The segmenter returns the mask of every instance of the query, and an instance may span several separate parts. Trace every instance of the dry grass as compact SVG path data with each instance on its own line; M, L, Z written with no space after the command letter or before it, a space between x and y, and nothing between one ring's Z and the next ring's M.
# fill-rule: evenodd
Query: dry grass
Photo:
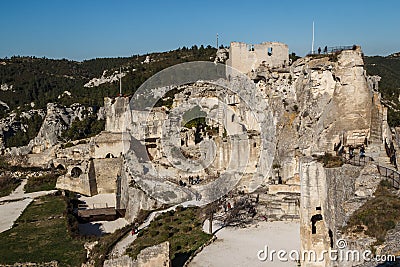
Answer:
M49 262L54 260L59 262L60 266L80 266L87 256L83 245L83 241L75 238L72 238L68 230L67 220L65 214L66 206L66 202L62 196L49 195L34 200L26 209L21 216L16 222L13 228L4 232L0 233L0 264L12 264L16 262Z
M127 251L131 257L136 258L140 251L144 248L159 244L166 241L170 241L170 257L172 262L172 266L183 266L184 262L202 245L211 239L212 235L207 234L202 231L201 210L198 208L185 208L179 207L174 211L166 212L154 219L149 226L149 227L138 233L138 237Z
M387 231L394 228L400 221L400 199L392 190L390 185L387 181L382 181L374 194L375 196L362 205L350 218L346 227L346 230L353 229L353 232L363 232L368 235L377 239L377 244L384 242Z
M317 160L322 163L325 168L332 168L341 167L344 163L341 157L337 156L333 156L333 155L329 153L325 153L324 155L318 156L317 155Z

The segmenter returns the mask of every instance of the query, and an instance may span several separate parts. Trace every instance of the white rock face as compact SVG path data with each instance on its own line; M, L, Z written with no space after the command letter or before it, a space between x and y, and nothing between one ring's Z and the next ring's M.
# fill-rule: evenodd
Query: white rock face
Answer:
M219 48L217 51L215 60L213 61L216 63L225 63L226 61L229 57L229 49L225 48Z
M14 155L21 154L26 154L31 152L38 153L50 148L57 144L63 131L67 129L75 119L83 119L86 114L92 114L93 112L92 108L87 108L79 104L74 104L69 107L58 106L57 104L49 103L46 111L42 110L31 110L27 112L22 112L20 117L30 119L34 114L38 114L45 119L44 120L37 136L29 142L27 146L16 148L16 147L5 149L4 144L4 135L20 131L27 131L27 125L21 124L16 113L12 113L7 117L0 120L0 149L6 152Z
M27 130L27 125L23 124L21 124L19 119L16 113L12 112L10 115L2 119L0 119L0 150L4 150L5 149L4 142L4 136L7 135L20 131L26 132ZM37 114L43 117L45 116L45 112L42 110L31 110L26 112L22 112L20 115L21 118L25 118L30 119L33 115Z
M4 102L0 100L0 105L4 106L5 108L9 109L9 106Z
M79 104L74 104L69 107L63 107L52 103L47 104L47 113L45 117L41 128L37 136L30 142L28 146L32 147L33 152L39 153L57 144L62 133L64 131L71 125L73 121L77 119L82 120L84 117L84 113L87 112L90 114L94 111L90 108L87 108Z
M144 64L148 64L152 61L150 57L151 56L146 56L145 60L141 63Z
M5 91L12 90L13 89L13 85L9 85L5 83L6 84L1 84L0 86L0 90Z
M59 99L63 97L68 96L70 97L71 96L71 92L68 91L64 91L61 95L58 96L58 100Z
M102 84L107 83L112 83L118 81L119 81L119 79L125 76L126 76L126 72L118 73L117 71L113 73L113 74L109 76L105 76L107 72L107 70L105 70L100 78L94 78L84 85L84 87L89 88L96 87Z

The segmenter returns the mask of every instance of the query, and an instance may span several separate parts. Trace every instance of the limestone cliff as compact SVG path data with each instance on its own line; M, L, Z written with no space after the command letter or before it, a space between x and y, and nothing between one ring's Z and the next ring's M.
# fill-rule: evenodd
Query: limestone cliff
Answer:
M30 153L39 153L49 149L61 141L60 139L62 132L69 128L73 121L77 119L81 120L86 116L93 113L93 108L88 108L80 104L74 104L68 107L66 107L53 103L49 103L47 106L46 111L40 110L33 110L21 113L20 117L24 116L28 118L34 114L38 114L43 117L43 122L36 137L30 141L28 145L21 147L14 147L5 149L3 143L4 133L11 130L15 132L18 131L26 131L26 125L21 125L17 119L15 113L13 113L8 117L0 121L0 129L1 143L4 153L15 155L22 155Z
M296 167L300 155L308 156L333 151L334 144L344 141L348 144L361 144L366 140L371 138L372 109L378 104L373 101L374 90L371 85L371 79L365 73L363 66L363 56L361 50L358 46L355 50L346 50L334 55L301 58L295 62L288 68L273 69L261 65L251 76L268 99L276 120L277 149L274 161L278 166L284 166L280 173L285 180L291 179L298 171Z

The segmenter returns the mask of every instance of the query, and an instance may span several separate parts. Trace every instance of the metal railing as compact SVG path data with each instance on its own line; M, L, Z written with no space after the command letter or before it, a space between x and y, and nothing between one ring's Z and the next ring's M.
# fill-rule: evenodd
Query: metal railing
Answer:
M385 180L389 181L391 183L392 187L398 190L399 188L400 190L400 173L395 170L385 167L378 165L377 166L378 170L381 176L385 177Z
M393 169L379 165L379 163L374 163L377 167L379 173L381 177L391 183L392 187L398 190L400 189L400 173L397 171ZM364 166L369 162L374 162L373 158L368 156L361 157L357 156L349 157L345 154L343 157L346 163L356 166Z
M339 52L345 50L354 50L356 49L356 45L351 45L353 46L340 46L330 47L318 48L317 50L311 51L306 55L316 55L331 54Z
M363 156L355 155L351 157L349 155L345 154L343 157L346 163L357 166L364 166L369 162L370 162L374 161L372 157L367 156Z

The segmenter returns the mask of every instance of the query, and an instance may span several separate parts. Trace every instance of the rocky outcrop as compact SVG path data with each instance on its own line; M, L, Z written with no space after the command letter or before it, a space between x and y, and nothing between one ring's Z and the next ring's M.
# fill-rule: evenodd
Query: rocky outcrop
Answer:
M136 260L132 259L127 255L114 259L106 260L103 266L106 267L156 267L154 266L161 267L168 267L171 265L169 257L169 242L167 241L160 244L154 246L148 247L140 251L138 255Z
M110 76L106 76L107 70L105 70L100 78L94 78L92 79L84 85L84 87L89 88L96 87L102 84L107 83L111 83L119 81L119 79L127 75L126 74L125 72L120 73L117 71L116 71L112 74Z
M5 84L1 84L0 86L0 90L5 91L11 90L13 89L13 85L8 85L6 82Z
M32 152L37 153L41 152L57 144L62 133L64 131L71 125L73 121L77 119L82 120L86 115L85 113L91 113L94 111L90 108L87 108L82 105L78 104L74 104L69 107L64 107L50 102L47 106L47 113L45 117L41 128L36 138L35 138L30 142L29 146L32 146Z
M34 110L25 111L20 113L18 116L16 112L9 113L11 114L10 115L0 120L0 150L3 151L5 150L4 142L4 138L8 136L10 136L20 131L26 132L28 129L28 125L26 124L21 123L21 118L28 120L34 116L34 115L38 115L42 117L42 119L45 115L45 111L38 109L39 110L32 109Z
M229 57L229 49L225 48L219 48L216 53L216 56L214 62L217 63L225 63L226 61Z
M74 104L69 107L65 107L52 103L48 103L46 113L41 110L32 110L28 112L24 112L19 116L29 118L34 114L38 114L44 118L42 125L36 137L30 141L27 146L10 148L3 150L7 153L13 155L23 155L29 153L40 153L46 150L54 147L54 145L58 144L63 131L69 128L73 121L77 119L80 120L93 113L93 109L79 104ZM0 122L0 135L4 136L5 133L9 131L27 131L27 125L21 125L14 112L12 114Z

